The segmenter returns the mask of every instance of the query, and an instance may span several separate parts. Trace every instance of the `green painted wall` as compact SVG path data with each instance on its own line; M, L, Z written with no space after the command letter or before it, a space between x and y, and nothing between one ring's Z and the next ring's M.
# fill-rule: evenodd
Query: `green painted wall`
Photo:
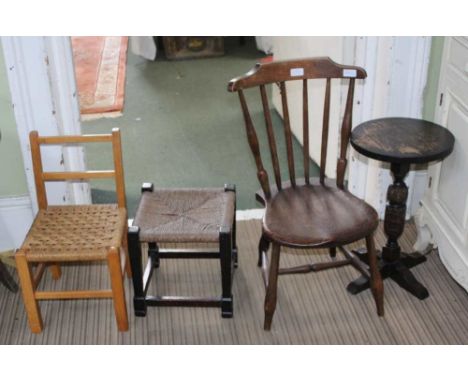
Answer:
M18 135L16 129L16 124L12 107L2 47L0 46L0 130L1 134L0 147L0 198L4 197L24 195L28 194L28 192L23 162Z
M423 118L430 121L434 120L435 107L438 101L438 96L437 91L438 87L443 47L445 38L443 37L437 36L432 38L430 61L428 71L428 78L424 94Z

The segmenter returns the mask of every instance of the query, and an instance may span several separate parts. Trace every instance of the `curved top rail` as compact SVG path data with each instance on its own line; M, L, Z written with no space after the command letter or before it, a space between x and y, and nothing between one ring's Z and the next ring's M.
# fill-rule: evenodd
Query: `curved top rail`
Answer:
M313 58L289 60L260 64L262 63L257 63L255 67L245 74L230 81L228 85L228 91L233 92L243 89L258 86L263 84L293 80L298 80L324 78L366 78L367 74L363 68L356 66L342 65L335 62L328 57Z

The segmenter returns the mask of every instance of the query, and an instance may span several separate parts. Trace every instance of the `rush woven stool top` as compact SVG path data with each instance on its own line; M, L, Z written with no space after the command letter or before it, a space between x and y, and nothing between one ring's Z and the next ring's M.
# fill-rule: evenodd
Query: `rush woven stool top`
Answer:
M201 243L218 242L220 228L224 226L231 227L234 215L235 193L227 192L221 188L209 188L207 189L155 189L151 192L143 192L140 201L133 224L140 228L140 241L147 242L158 242Z
M226 185L222 188L160 189L154 189L152 183L143 183L141 197L133 223L128 232L128 238L134 290L134 308L136 316L146 316L147 306L181 306L220 307L223 318L233 318L233 303L232 288L233 272L237 264L236 229L236 194L234 185ZM221 280L219 295L210 297L186 296L147 295L154 268L160 268L160 259L205 259L216 259L220 260ZM159 248L160 243L218 244L209 248L200 248L198 244L191 248ZM142 242L148 243L148 260L143 272Z

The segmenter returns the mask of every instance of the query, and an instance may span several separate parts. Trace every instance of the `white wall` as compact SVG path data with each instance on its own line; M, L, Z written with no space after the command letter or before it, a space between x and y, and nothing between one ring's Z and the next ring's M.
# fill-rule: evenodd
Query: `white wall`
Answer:
M392 116L422 118L423 96L427 75L431 37L273 37L274 60L323 56L328 56L338 63L363 66L369 76L363 81L357 81L354 101L353 126L370 119ZM348 181L350 191L369 202L379 213L381 219L385 212L387 187L392 181L387 165L366 158L349 149ZM332 93L329 137L326 175L332 178L336 177L336 163L338 155L339 133L346 95L346 82L332 81ZM314 85L309 94L309 113L311 121L310 155L316 163L320 163L320 152L324 86L324 81ZM292 130L299 141L302 142L302 102L301 83L288 85L288 97ZM411 171L406 181L409 187L408 211L407 217L413 215L427 185L426 172L422 171ZM281 115L281 102L278 90L273 87L274 105Z

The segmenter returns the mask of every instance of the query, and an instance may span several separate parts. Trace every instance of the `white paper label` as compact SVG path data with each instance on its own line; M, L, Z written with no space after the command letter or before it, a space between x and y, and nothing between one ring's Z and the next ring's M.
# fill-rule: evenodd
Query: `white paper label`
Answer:
M354 69L343 69L343 77L354 78L357 76L357 71Z
M291 78L292 77L299 76L303 76L304 74L304 68L292 68L290 71Z

